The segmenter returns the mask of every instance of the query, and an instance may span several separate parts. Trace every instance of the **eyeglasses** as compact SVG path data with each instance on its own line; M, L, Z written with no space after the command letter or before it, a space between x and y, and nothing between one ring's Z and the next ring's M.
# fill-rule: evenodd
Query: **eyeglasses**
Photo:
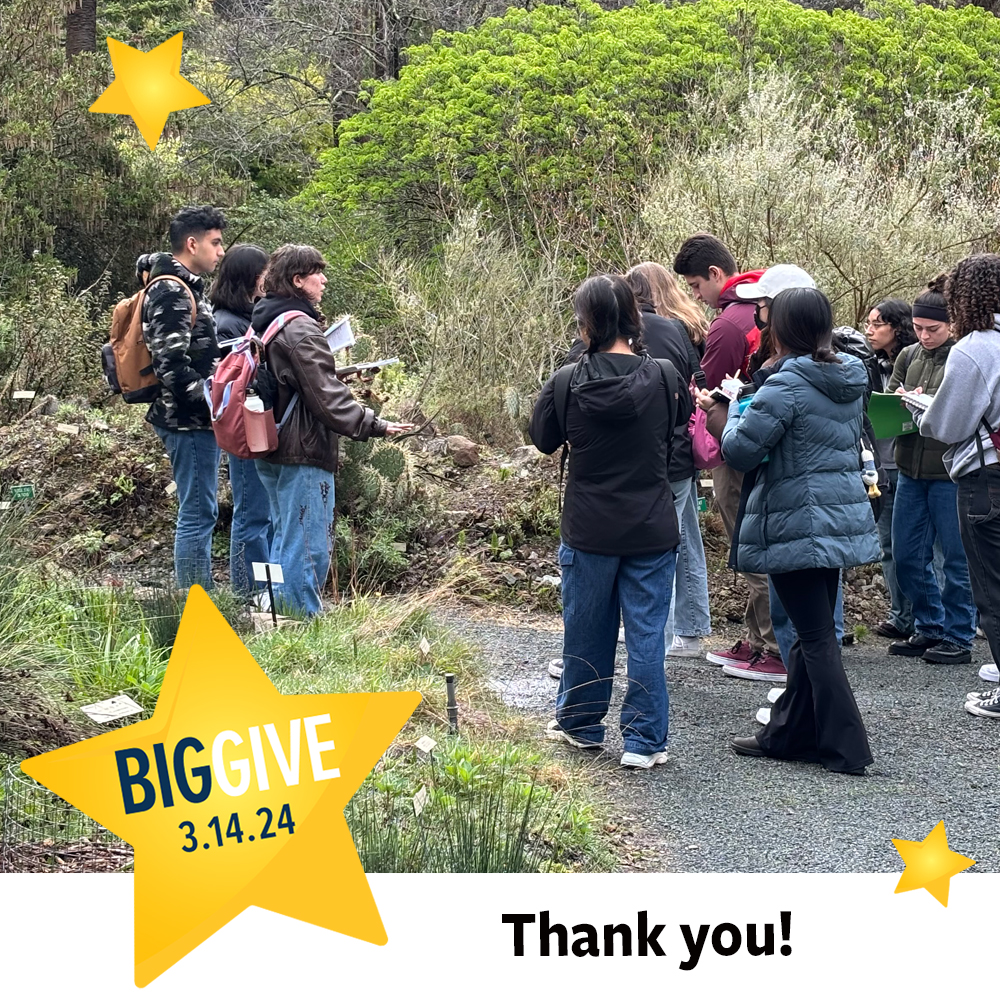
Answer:
M873 329L879 327L890 326L891 324L883 319L880 319L875 321L867 320L865 324L866 329Z

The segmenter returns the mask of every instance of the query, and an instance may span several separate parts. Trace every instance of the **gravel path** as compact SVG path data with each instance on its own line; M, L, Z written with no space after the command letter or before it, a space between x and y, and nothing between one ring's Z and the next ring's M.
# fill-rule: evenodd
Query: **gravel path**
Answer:
M769 685L724 677L721 668L700 660L669 660L670 762L649 772L625 771L618 766L622 746L616 724L608 726L607 753L589 757L594 780L615 805L633 857L623 867L647 870L736 872L870 872L902 870L891 838L921 840L943 818L952 848L977 860L973 872L1000 871L997 780L1000 723L971 716L963 708L965 692L986 687L977 677L978 665L990 658L985 642L977 641L972 666L939 666L885 654L886 642L873 636L845 651L845 663L867 726L875 761L864 778L831 774L817 766L735 757L727 747L730 737L756 733L755 712L765 704ZM561 652L560 618L531 617L510 625L452 609L438 611L439 620L483 649L493 685L508 704L538 718L540 735L553 710L556 684L544 671L547 661ZM619 646L618 668L609 722L616 723L624 688L624 647Z

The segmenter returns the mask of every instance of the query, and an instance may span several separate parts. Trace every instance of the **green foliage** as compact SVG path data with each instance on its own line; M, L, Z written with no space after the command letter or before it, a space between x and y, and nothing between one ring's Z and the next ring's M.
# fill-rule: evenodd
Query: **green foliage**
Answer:
M700 141L705 127L684 97L694 87L727 86L776 66L794 70L804 89L830 105L847 100L867 137L898 133L904 109L925 98L945 98L970 92L981 96L983 116L992 129L1000 125L1000 21L979 8L939 9L902 0L871 0L864 12L806 10L786 0L713 0L669 5L642 0L620 10L604 11L587 0L573 0L565 5L514 9L467 33L437 34L429 44L412 48L398 81L372 82L361 96L367 110L340 124L337 145L322 156L322 167L303 197L317 209L361 211L368 226L377 210L391 238L410 248L428 248L462 206L478 205L501 225L546 248L566 237L592 260L623 264L634 249L636 199L654 167L681 142Z

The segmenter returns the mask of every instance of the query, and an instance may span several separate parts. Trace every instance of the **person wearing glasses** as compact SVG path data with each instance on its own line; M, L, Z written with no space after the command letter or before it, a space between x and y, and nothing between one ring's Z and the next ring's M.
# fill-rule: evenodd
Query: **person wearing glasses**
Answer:
M891 604L888 619L874 626L874 631L883 637L895 640L907 638L913 632L913 615L911 605L899 586L893 554L892 522L894 501L898 482L898 471L895 461L895 437L876 440L881 463L888 476L888 487L881 489L883 504L877 524L882 554L882 569ZM916 343L910 304L900 299L888 299L879 303L870 310L865 326L865 333L873 354L866 360L872 389L876 392L886 393L896 358L904 348Z

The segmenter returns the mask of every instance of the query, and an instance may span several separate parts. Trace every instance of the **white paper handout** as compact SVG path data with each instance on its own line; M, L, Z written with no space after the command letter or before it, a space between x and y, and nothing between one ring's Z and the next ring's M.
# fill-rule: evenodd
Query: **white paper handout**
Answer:
M324 333L332 351L336 352L353 346L356 339L352 330L349 315L344 315L335 320Z

